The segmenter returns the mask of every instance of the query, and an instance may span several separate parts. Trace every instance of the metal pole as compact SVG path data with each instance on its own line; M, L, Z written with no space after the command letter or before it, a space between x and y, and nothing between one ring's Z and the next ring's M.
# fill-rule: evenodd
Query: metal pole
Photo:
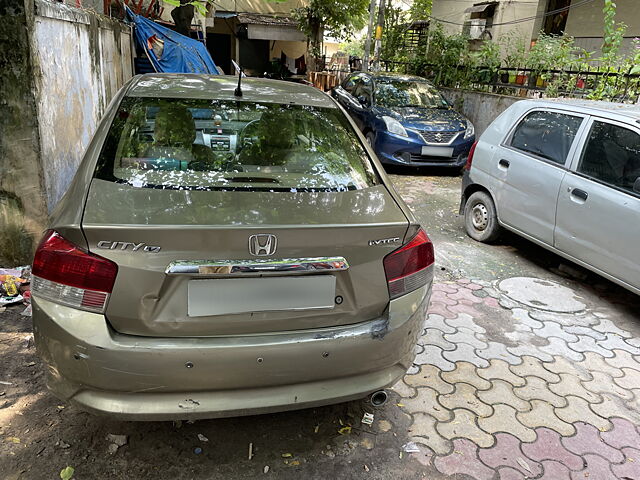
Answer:
M369 20L366 38L365 45L365 49L363 59L363 71L369 71L370 54L372 34L374 21L375 18L376 0L371 0L369 10Z
M374 52L374 71L379 71L380 67L381 42L384 24L385 6L387 0L380 0L380 3L378 13L378 23L376 27L375 37Z

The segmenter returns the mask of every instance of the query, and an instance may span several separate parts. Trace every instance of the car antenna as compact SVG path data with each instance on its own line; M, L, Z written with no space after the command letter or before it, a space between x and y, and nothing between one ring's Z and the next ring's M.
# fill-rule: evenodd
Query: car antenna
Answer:
M242 94L241 83L241 79L244 74L242 69L240 66L236 66L236 70L238 71L238 83L236 88L233 94L237 97L242 97L243 93Z

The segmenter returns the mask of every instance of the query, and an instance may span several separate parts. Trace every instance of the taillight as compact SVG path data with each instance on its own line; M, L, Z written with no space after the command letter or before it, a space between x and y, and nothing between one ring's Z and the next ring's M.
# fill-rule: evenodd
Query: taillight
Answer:
M470 149L468 156L467 161L464 167L465 170L470 170L472 165L473 157L478 141L475 141Z
M104 311L109 295L112 291L118 268L114 262L94 254L88 253L72 243L53 230L47 230L36 251L32 267L32 292L35 297L40 297L58 303L81 309L100 313Z
M425 285L428 280L428 267L434 264L434 252L433 245L426 233L421 228L416 235L406 244L388 255L384 259L384 267L389 289L390 298L393 299L417 289Z

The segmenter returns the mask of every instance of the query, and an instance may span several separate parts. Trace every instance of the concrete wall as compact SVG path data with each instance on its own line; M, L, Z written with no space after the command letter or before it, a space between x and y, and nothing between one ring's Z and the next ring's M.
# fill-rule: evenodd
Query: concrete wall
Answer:
M489 93L473 92L454 89L444 88L440 89L447 100L454 105L455 109L466 116L474 125L476 133L476 138L480 136L494 119L510 106L514 103L523 99L518 97L493 94Z
M101 115L112 96L132 74L131 33L129 27L97 14L42 0L0 0L0 79L0 264L19 258L28 259L28 253L46 225L48 214L64 193L74 174Z
M132 64L131 39L129 27L105 17L40 0L36 0L36 13L34 35L34 53L41 72L36 81L36 96L41 146L41 156L48 210L52 209L64 193L80 162L85 149L107 104L123 83L132 76Z

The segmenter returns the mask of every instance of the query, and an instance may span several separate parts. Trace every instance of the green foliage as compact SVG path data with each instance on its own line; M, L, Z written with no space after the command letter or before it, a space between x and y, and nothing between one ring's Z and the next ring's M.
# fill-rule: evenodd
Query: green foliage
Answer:
M409 10L409 15L412 21L419 20L428 20L431 13L432 9L433 0L414 0Z
M187 3L181 4L180 0L162 0L167 4L175 7L179 7L185 5L193 5L198 12L203 16L206 16L207 12L208 5L214 5L214 0L193 0Z
M603 58L607 59L610 63L614 63L618 58L619 49L626 31L627 27L624 23L618 23L615 21L616 13L616 3L612 0L605 0L603 9L604 21L604 27L603 44L602 48Z
M362 58L364 54L364 38L359 40L353 40L346 42L342 42L339 46L340 50L346 52L348 55L357 57Z
M60 478L63 480L70 480L73 476L75 472L74 468L70 466L68 466L60 471Z

